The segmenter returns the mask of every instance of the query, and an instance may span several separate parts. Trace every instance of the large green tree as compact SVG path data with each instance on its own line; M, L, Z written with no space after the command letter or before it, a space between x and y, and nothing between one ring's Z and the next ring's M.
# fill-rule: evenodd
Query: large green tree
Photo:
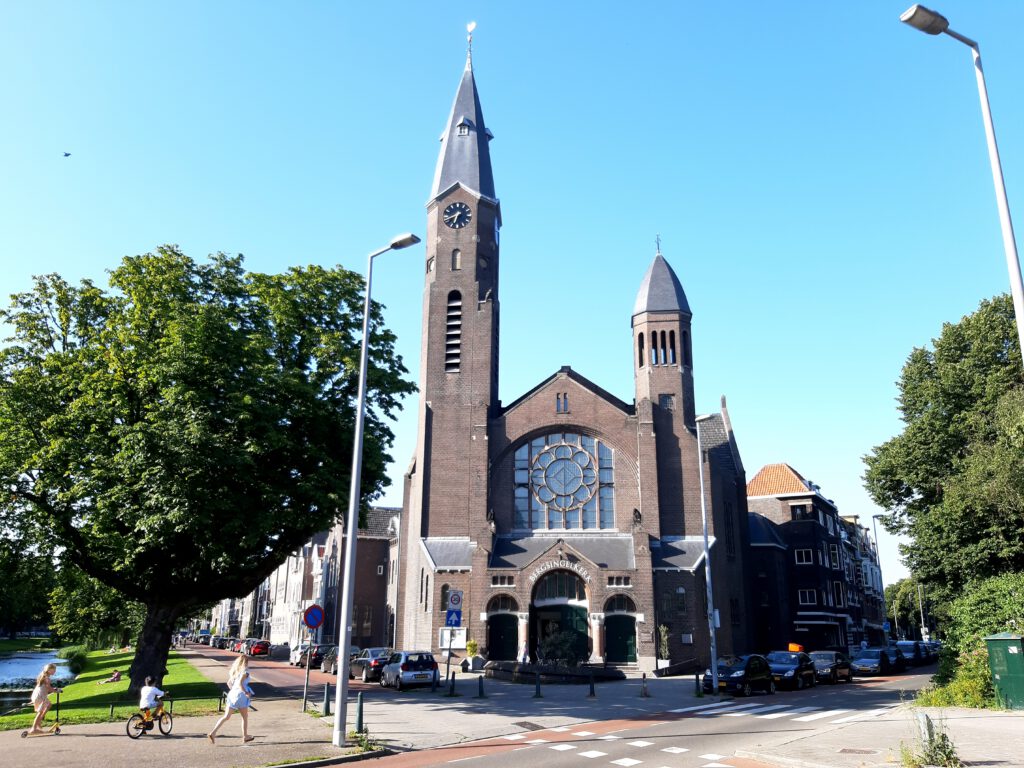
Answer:
M875 501L889 512L883 523L890 532L907 534L911 542L900 547L910 570L935 599L945 602L957 595L967 582L1024 568L1024 378L1012 304L1008 295L982 302L978 310L955 324L946 324L931 348L914 348L899 379L899 409L905 426L902 432L866 456L865 486Z
M75 287L55 274L37 278L33 290L13 296L11 306L0 315L14 330L0 356L0 477L6 490L0 505L32 515L64 548L64 557L81 571L145 606L146 614L131 672L134 687L149 673L159 678L178 619L203 603L247 593L314 532L327 526L347 507L362 316L362 277L341 268L298 267L278 275L245 272L241 258L218 254L202 264L167 245L152 253L126 258L111 272L107 291L87 279ZM365 501L382 491L392 434L386 421L399 407L399 397L414 390L376 305L371 312L370 363L362 493Z

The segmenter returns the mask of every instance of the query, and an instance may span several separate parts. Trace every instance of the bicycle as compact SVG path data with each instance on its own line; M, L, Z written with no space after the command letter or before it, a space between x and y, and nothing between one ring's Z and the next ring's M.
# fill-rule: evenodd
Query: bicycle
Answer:
M126 734L133 739L138 739L145 733L152 730L154 725L158 726L160 733L166 736L171 733L173 726L173 718L170 712L164 710L163 696L158 701L157 706L152 710L148 708L132 714L126 722Z

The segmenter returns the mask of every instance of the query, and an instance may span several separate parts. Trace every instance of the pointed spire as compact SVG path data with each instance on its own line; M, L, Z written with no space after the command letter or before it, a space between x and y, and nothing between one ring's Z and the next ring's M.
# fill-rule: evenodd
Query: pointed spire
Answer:
M660 252L660 234L656 239L656 255L641 284L634 307L633 316L648 312L679 312L692 316L683 288L677 276Z
M452 108L446 128L441 138L441 147L430 198L435 198L458 182L485 197L496 199L488 145L492 135L485 125L472 69L472 32L475 27L475 22L468 25L467 63Z

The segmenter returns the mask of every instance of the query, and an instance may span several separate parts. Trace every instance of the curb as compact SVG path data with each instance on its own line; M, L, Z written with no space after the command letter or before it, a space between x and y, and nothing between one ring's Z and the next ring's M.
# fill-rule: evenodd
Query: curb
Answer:
M338 756L298 762L291 762L287 763L287 768L318 768L321 766L330 766L379 758L396 754L396 751L384 747L383 749L365 752L342 755Z
M811 762L800 759L757 753L744 750L737 750L734 754L735 756L749 759L783 768L834 768L833 764Z

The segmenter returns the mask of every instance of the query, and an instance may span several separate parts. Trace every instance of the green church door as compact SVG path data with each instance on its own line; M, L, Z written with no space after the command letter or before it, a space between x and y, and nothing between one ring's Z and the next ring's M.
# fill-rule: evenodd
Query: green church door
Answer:
M489 660L515 660L517 656L518 632L518 618L513 614L495 614L488 617L487 651Z
M636 663L636 642L635 617L627 615L606 615L605 622L606 648L606 660L610 663Z

